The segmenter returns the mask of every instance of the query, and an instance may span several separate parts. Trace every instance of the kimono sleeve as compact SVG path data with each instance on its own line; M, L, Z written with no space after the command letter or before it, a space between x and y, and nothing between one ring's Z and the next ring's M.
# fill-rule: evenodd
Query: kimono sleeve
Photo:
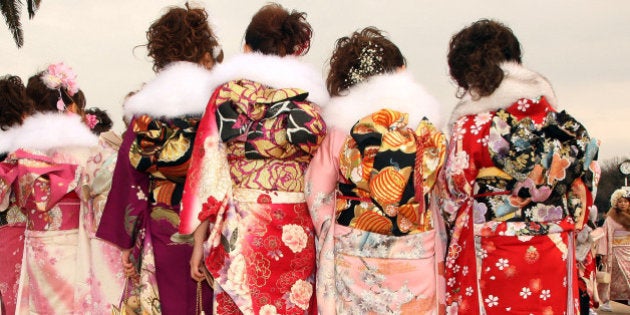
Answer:
M317 236L321 238L328 233L327 228L333 224L335 212L335 198L336 190L339 174L339 152L343 144L343 135L340 135L336 130L324 139L319 149L312 158L305 174L305 195L308 206L315 228Z
M11 191L11 186L16 177L14 165L6 162L0 162L0 212L5 210L9 207Z
M322 144L313 157L305 174L305 197L314 225L316 235L317 261L317 282L316 293L319 312L323 314L334 314L336 293L334 279L335 268L334 261L334 238L336 191L337 183L339 179L339 154L345 137L334 130L325 137Z
M211 99L199 124L194 144L193 151L182 198L179 230L179 234L192 234L203 220L209 219L213 222L221 207L225 207L231 194L232 182L230 176L226 150L219 137L216 115L216 109L215 102L219 89L217 89Z
M148 199L149 179L148 175L137 170L132 166L129 157L129 152L132 144L135 139L135 133L132 132L134 121L124 135L123 142L119 150L112 180L112 184L108 199L105 205L100 223L97 231L96 236L112 243L122 248L131 248L134 244L137 233L140 228L145 215L148 213L149 207Z
M458 130L453 133L452 141L448 145L446 161L442 170L439 174L436 193L439 195L438 204L447 226L453 225L460 211L466 204L472 200L474 182L477 172L472 153L466 150L464 136L458 136Z

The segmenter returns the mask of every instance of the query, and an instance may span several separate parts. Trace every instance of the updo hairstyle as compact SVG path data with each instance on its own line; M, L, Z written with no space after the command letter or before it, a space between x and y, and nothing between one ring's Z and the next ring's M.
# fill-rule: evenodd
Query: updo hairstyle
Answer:
M341 92L359 83L372 76L384 73L391 73L406 65L406 60L398 47L382 34L382 31L375 27L367 27L359 31L356 31L349 36L340 38L336 41L334 50L330 60L330 67L326 82L328 91L331 96L339 96Z
M186 3L185 8L175 7L171 8L157 20L153 22L146 33L148 54L153 60L153 69L156 73L161 70L171 62L184 61L199 63L203 58L206 53L210 53L215 64L222 62L224 55L213 31L208 24L208 15L205 9L201 8L192 8Z
M46 72L42 71L30 77L26 87L26 92L34 104L35 112L58 112L57 103L60 97L66 107L74 103L76 103L72 95L70 97L68 90L64 87L60 87L57 89L52 89L47 86L42 79L42 75ZM78 96L78 92L73 95Z
M294 55L298 56L306 54L309 50L312 33L311 25L306 20L306 13L300 12L294 10L290 12L278 4L272 3L262 7L253 17L246 30L245 37L245 43L255 52L259 52L266 55L275 55L279 56Z
M4 131L15 125L21 125L25 117L31 115L34 111L34 106L32 100L27 96L25 87L21 79L17 76L10 75L6 75L0 78L0 129Z
M465 28L452 37L449 45L448 60L451 76L463 90L458 92L457 97L461 99L469 90L473 97L477 98L491 95L502 82L504 74L499 64L509 61L521 64L521 48L518 40L509 27L497 21L482 19Z

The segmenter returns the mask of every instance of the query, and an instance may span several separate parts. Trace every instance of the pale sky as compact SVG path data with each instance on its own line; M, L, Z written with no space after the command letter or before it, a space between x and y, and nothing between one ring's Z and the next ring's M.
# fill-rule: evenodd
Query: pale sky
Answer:
M375 26L386 31L407 58L408 68L419 82L443 104L443 115L447 118L456 102L455 86L449 78L446 60L447 47L450 37L464 27L481 18L497 19L510 26L522 44L525 66L546 76L554 88L561 107L584 123L592 136L601 139L600 161L618 156L630 158L630 135L626 134L630 117L630 107L621 91L630 91L630 1L617 0L577 1L536 0L530 1L446 1L424 0L279 0L285 7L306 12L314 31L311 49L305 60L326 74L326 64L336 39L366 26ZM25 7L22 14L25 43L22 49L17 49L4 23L0 28L0 75L9 74L20 75L25 82L32 74L44 69L49 63L64 61L78 73L78 83L87 96L88 107L96 106L107 110L115 123L115 130L119 132L123 129L121 105L125 95L153 77L152 65L144 47L136 47L146 43L145 34L147 27L171 5L183 5L185 1L137 0L81 1L76 0L43 0L34 19L28 20ZM227 58L239 52L243 43L243 33L251 17L266 1L242 0L190 1L208 10Z

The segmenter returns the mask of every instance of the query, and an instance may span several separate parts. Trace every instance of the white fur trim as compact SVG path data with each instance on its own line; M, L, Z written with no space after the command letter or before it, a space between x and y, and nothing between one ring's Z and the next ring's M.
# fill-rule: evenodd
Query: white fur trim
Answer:
M526 68L515 62L505 62L501 66L505 74L503 80L495 91L491 95L474 100L468 92L461 101L456 106L452 113L449 123L449 129L454 122L461 117L500 109L508 107L521 98L528 98L532 99L544 95L551 106L557 109L557 100L552 87L548 80L540 74Z
M31 150L37 150L44 151L55 148L84 147L92 147L98 145L98 139L82 121L80 116L72 114L58 113L37 113L25 119L22 125L18 127L12 128L10 143L8 152L12 152L21 148Z
M275 88L298 88L307 91L309 95L307 99L321 106L328 102L329 97L322 74L309 65L292 56L281 57L273 55L265 55L258 53L247 53L236 55L223 63L215 66L212 71L213 75L214 89L232 80L245 79L260 83Z
M211 82L212 72L195 63L182 61L171 63L159 72L155 78L147 83L139 92L132 96L125 102L124 107L125 116L130 117L136 115L146 114L156 118L163 117L176 117L186 115L202 114L204 111L213 91Z
M0 154L9 153L10 151L11 142L13 137L12 138L13 129L17 128L16 127L12 127L5 131L1 130L0 131Z
M392 73L375 76L354 86L347 90L347 94L332 98L324 110L323 116L328 126L339 128L347 133L358 120L369 114L385 108L395 110L409 114L409 126L415 128L425 116L440 130L441 128L441 106L437 100L425 90L422 86L415 82L411 74L406 71Z

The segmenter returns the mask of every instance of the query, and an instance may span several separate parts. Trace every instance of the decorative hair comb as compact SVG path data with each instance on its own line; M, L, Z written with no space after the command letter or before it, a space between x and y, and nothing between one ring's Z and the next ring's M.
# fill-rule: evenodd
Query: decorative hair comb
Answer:
M368 41L368 44L362 48L358 59L359 61L358 66L353 66L348 73L348 77L344 80L351 85L354 85L361 82L374 75L383 73L384 71L382 66L383 56L382 58L383 48L378 45Z
M43 83L50 89L59 91L59 98L57 102L57 109L60 111L64 111L66 107L62 99L62 87L71 96L77 93L79 89L76 79L77 76L72 69L72 68L66 65L62 62L49 65L46 71L45 70L41 77Z

